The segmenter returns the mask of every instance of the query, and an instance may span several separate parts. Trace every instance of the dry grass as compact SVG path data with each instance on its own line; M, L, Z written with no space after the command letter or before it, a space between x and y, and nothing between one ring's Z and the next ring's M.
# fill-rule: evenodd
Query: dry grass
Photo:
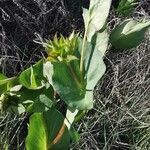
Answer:
M127 149L136 150L149 150L150 146L150 104L149 100L150 94L150 50L150 40L148 35L147 40L136 49L133 51L129 51L125 53L116 54L110 53L106 56L107 66L109 66L105 75L101 81L100 81L95 90L95 105L94 110L90 111L87 116L77 127L81 135L81 141L72 145L74 149L85 149L116 150L129 150Z

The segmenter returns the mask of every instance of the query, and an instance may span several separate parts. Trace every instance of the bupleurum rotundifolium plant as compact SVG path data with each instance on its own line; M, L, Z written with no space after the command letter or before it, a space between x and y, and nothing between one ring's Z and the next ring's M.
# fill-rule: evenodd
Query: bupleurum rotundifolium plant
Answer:
M0 105L3 111L7 111L20 114L27 112L31 115L28 128L28 134L26 138L26 150L48 150L50 149L63 150L67 149L72 138L73 141L77 133L73 128L73 124L81 119L85 115L87 111L93 108L93 90L99 80L103 75L105 73L106 67L103 61L103 58L108 47L109 41L112 45L111 50L120 50L129 49L139 45L150 25L150 21L144 21L139 22L132 19L127 19L115 27L112 32L109 32L107 26L107 19L111 4L111 0L91 0L90 3L89 9L83 8L83 15L85 27L85 31L83 37L78 33L78 34L73 33L67 38L55 35L54 40L45 40L42 44L47 54L47 57L42 59L29 68L25 70L15 77L9 78L0 73ZM67 107L65 115L59 111L58 101L55 97L55 92L60 96L60 100L67 104ZM126 8L130 8L130 3L128 3ZM120 2L119 10L123 7ZM126 10L123 14L131 12ZM122 11L118 12L122 14Z
M42 46L44 46L48 56L48 60L54 62L58 61L62 62L60 61L66 62L66 63L71 61L72 60L79 59L75 56L76 48L77 50L77 45L78 35L73 32L69 37L70 38L65 38L61 35L58 39L57 35L54 36L54 40L53 41L51 40L46 40L46 42L42 44L44 45Z

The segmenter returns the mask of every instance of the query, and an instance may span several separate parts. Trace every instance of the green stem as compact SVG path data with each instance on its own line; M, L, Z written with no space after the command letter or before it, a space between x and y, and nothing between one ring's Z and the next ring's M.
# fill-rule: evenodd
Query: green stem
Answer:
M48 144L48 150L51 150L55 144L56 144L60 141L63 136L64 132L65 134L66 126L64 122L63 123L58 133L51 143L50 144L49 146Z
M81 53L80 66L80 70L82 75L83 73L83 62L84 60L83 59L85 47L86 38L87 34L88 28L86 28L83 40Z
M74 80L79 88L83 87L82 86L82 85L78 79L75 73L70 64L67 65Z
M80 65L80 69L82 77L83 77L83 72L84 58L84 54L86 42L88 30L89 24L89 18L88 16L87 26L86 24L85 31L83 39L82 47L81 52Z

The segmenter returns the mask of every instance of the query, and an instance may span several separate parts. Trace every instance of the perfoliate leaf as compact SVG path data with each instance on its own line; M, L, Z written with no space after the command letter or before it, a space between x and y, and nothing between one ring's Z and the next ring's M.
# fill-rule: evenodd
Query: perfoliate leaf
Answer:
M91 42L92 42L93 45L95 45L95 47L102 53L103 57L107 49L109 40L109 34L107 30L107 29L100 31L96 33L93 37Z
M48 110L53 106L54 102L53 103L54 97L54 91L52 87L52 86L47 87L47 88L45 87L41 89L34 90L25 88L26 87L22 87L16 90L16 85L15 87L15 91L14 89L3 94L0 98L0 100L1 106L0 106L3 111L7 111L18 114L22 113L26 111L34 113L35 112L43 112Z
M97 83L103 75L106 69L106 67L103 61L103 54L96 48L98 47L95 47L89 43L87 41L86 46L86 50L84 56L84 62L85 74L84 76L87 84L86 85L86 90L88 90L88 92L92 91L96 85Z
M18 84L18 79L16 77L8 78L2 74L0 74L0 95L11 89L12 87Z
M67 150L70 142L70 136L67 128L65 124L64 123L64 117L58 111L53 108L52 107L49 111L42 113L35 113L30 117L30 121L28 131L28 135L26 139L26 149L29 150L56 150L60 149L63 150Z
M45 87L36 90L28 89L24 87L19 91L15 94L19 97L19 102L25 106L28 112L42 112L46 111L52 107L54 98L54 91L52 87L53 86L51 86L47 88Z
M83 15L85 26L85 30L87 30L87 38L89 42L90 42L94 34L98 31L102 29L106 22L107 16L108 18L109 10L111 5L111 1L113 0L91 0L90 3L89 10L85 9L83 9Z
M20 76L19 77L20 84L21 84L27 88L30 89L38 89L43 87L44 85L44 81L45 79L43 75L43 60L40 60L40 61L36 63L36 64L22 72Z
M79 109L87 109L82 107L84 106L78 105L74 105L75 100L76 101L81 101L79 100L84 99L85 91L85 85L81 83L81 76L77 74L80 73L79 67L79 63L78 60L74 60L76 61L72 61L71 64L68 65L64 63L54 63L53 66L54 70L53 71L53 75L52 77L53 81L52 86L53 84L54 88L58 94L59 94L62 99L63 100L71 107L77 107ZM88 107L87 105L86 107Z
M52 75L54 89L56 90L56 91L60 96L69 106L69 107L73 107L80 110L85 110L92 109L93 105L93 90L99 79L101 78L105 71L105 65L103 61L103 56L100 51L99 51L89 43L86 43L86 51L85 51L83 60L84 62L84 79L82 79L81 74L81 72L79 68L79 60L75 60L69 63L70 64L58 63L53 63L53 77ZM82 40L79 40L79 53L80 53L82 45Z
M112 32L110 36L110 41L115 48L122 49L129 49L137 46L143 41L145 34L145 33L150 26L150 21L146 22L138 22L132 19L127 19L129 20L126 20L122 23L117 26Z

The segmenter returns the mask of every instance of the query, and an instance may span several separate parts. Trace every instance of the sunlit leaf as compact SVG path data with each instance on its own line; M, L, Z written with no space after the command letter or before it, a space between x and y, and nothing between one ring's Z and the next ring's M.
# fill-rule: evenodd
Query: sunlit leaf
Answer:
M82 79L81 74L79 67L79 61L77 60L73 61L68 64L58 63L54 63L53 84L54 88L56 91L60 96L70 107L74 107L80 110L84 110L91 109L93 106L93 90L99 79L101 78L105 71L105 65L103 61L103 56L99 50L98 50L89 43L86 43L86 50L84 56L84 79ZM80 52L82 45L82 40L79 40L79 52Z
M94 44L97 49L103 54L101 55L104 55L107 49L109 40L109 34L107 30L107 29L100 31L95 34L92 39L92 44Z
M21 84L27 88L30 89L38 89L43 87L45 78L44 79L43 72L43 60L40 60L40 61L36 63L36 64L22 72L20 76L19 77L20 84Z
M65 121L64 121L66 125L68 128L69 130L71 127L71 126L73 123L75 119L75 117L78 113L78 109L70 108L70 106L67 110L66 115Z
M93 90L97 83L103 75L106 69L106 67L103 61L103 54L95 47L89 43L87 41L86 46L86 50L84 56L84 62L85 74L85 78L87 83L86 88L86 90Z
M98 31L102 29L106 22L106 20L108 16L110 7L111 5L111 1L113 0L91 0L90 3L90 5L89 10L85 9L83 9L83 15L85 26L85 30L87 30L87 38L89 42L90 42L94 34Z
M56 110L52 108L48 111L43 113L34 113L30 118L29 126L28 131L28 135L26 139L26 149L29 150L56 150L60 149L63 150L67 150L69 145L70 140L70 136L67 128L64 123L64 117Z
M43 74L45 78L46 78L50 85L51 84L52 86L52 80L53 70L53 66L50 61L47 61L47 62L43 64Z
M117 26L112 32L110 36L110 41L115 48L122 49L129 49L137 46L143 41L145 34L145 33L150 26L150 21L146 22L138 22L132 19L127 19L129 20L126 20L122 23Z

